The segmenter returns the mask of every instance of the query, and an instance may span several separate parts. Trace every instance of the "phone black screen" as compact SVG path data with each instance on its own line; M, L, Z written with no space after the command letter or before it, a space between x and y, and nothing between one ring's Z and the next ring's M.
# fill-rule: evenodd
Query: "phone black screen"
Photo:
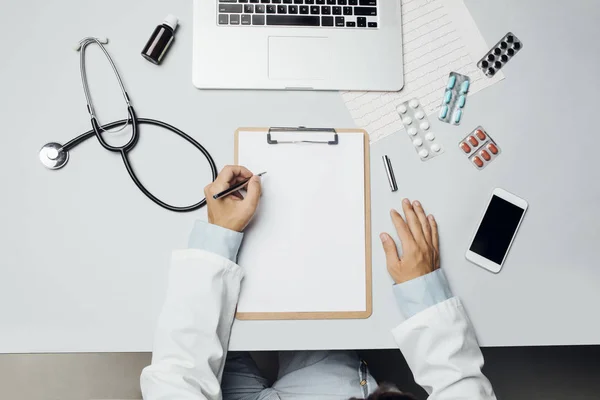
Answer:
M500 265L504 259L524 211L525 210L499 197L494 195L487 209L477 232L471 245L470 250Z

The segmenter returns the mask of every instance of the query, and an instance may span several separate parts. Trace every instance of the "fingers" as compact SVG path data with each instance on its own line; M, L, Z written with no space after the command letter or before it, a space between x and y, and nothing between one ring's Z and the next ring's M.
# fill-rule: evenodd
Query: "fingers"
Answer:
M241 166L228 165L223 168L211 186L211 188L215 193L214 194L227 189L232 185L232 181L237 178L245 179L249 178L253 176L252 172L245 167Z
M241 183L249 181L247 180L249 179L241 176L236 176L238 177L234 177L229 183L229 187L232 187L240 184ZM245 184L238 190L243 190L246 188L247 184Z
M433 215L429 215L428 218L429 223L431 227L432 244L437 253L439 254L439 243L438 226L436 221Z
M421 225L424 237L427 243L431 246L432 244L432 236L430 224L427 218L424 210L421 203L418 201L413 201L413 208Z
M400 261L399 258L395 242L394 241L389 234L385 233L381 233L380 236L386 258L386 262L388 270L390 270L394 267L397 266Z
M261 181L260 177L255 175L250 180L247 186L247 194L245 198L244 197L244 202L247 202L252 208L254 211L257 207L260 199L262 189L261 186Z
M421 224L417 216L409 199L403 199L402 205L407 224L409 228L412 235L417 242L421 242L425 241L425 240Z
M238 177L233 178L233 180L229 182L230 187L236 186L237 185L243 182L248 182L236 191L225 197L222 199L227 199L228 197L233 200L243 200L244 196L242 195L241 191L246 189L247 187L247 183L249 183L248 179L241 176L236 176Z
M408 244L414 242L414 239L411 233L409 228L406 223L402 217L396 210L392 209L390 213L391 215L392 221L395 227L403 247Z
M238 191L236 191L228 195L235 199L236 200L244 200L244 198L242 194Z

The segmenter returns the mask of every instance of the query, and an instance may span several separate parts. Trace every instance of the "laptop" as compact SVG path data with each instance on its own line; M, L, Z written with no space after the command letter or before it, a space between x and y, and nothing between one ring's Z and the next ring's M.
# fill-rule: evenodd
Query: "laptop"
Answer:
M193 84L200 89L262 89L398 91L404 86L403 68L401 0L194 0L193 47Z

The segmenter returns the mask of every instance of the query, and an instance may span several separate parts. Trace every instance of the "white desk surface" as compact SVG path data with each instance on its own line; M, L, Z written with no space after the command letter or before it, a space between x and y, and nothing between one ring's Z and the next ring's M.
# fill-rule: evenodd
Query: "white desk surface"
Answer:
M227 91L199 91L191 85L192 1L48 1L4 2L0 5L2 49L0 68L0 116L4 141L0 204L0 352L150 351L154 326L162 302L171 249L185 247L194 219L205 218L205 210L181 215L166 211L146 199L132 183L117 155L103 150L94 138L73 150L68 165L61 171L47 171L38 160L38 149L48 141L65 142L90 127L79 76L79 55L71 48L82 36L109 36L108 50L115 59L139 116L165 120L188 132L207 147L220 167L233 161L233 132L239 126L269 126L354 127L338 93ZM449 150L443 156L422 164L403 132L387 138L372 146L372 198L374 314L368 320L235 322L231 342L231 349L295 349L394 348L390 329L402 321L393 298L378 237L380 231L393 229L387 212L404 198L419 199L439 220L443 264L455 294L462 298L484 346L600 344L598 244L600 240L598 157L599 72L600 3L589 1L527 1L482 2L470 0L466 3L490 46L511 29L524 43L524 49L505 67L506 80L471 97L460 128L433 121L433 127ZM142 180L167 201L186 204L196 201L211 176L204 158L181 140L154 128L144 128L132 158ZM529 200L530 208L502 272L496 276L469 263L463 257L468 241L492 188L500 186ZM90 85L102 122L126 116L116 81L97 49L89 48ZM477 172L455 146L462 135L481 123L503 148L503 154L483 172ZM170 12L181 18L175 44L161 67L151 65L139 53L153 29ZM400 190L391 194L380 157L384 153L391 157Z

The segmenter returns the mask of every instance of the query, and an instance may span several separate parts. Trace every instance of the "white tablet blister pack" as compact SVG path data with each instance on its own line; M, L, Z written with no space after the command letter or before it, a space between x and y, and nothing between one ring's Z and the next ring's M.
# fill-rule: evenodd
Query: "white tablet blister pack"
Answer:
M397 111L412 143L422 161L426 161L435 157L444 152L443 146L437 142L435 133L431 131L429 120L418 99L413 99L398 105Z

